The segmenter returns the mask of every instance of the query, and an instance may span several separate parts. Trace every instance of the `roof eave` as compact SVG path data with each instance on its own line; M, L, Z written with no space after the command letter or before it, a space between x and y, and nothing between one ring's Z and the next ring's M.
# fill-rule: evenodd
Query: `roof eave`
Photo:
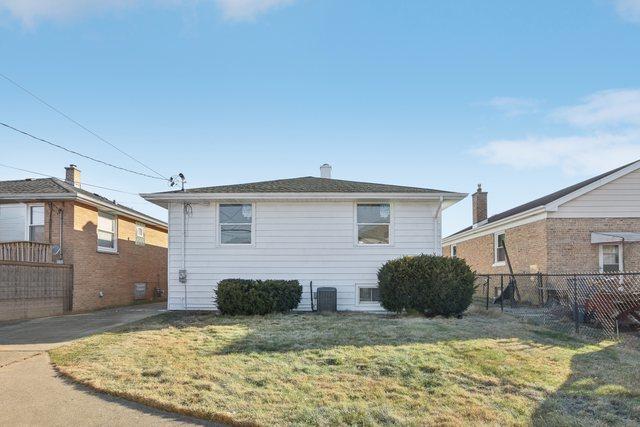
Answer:
M193 193L186 192L182 193L154 193L140 194L144 199L151 202L162 206L173 201L187 201L236 200L343 200L366 199L421 200L438 200L459 201L467 197L466 193L435 192L429 193L406 193L402 192L396 193L374 193L370 192L364 193L332 192L291 192L269 193L260 192L244 193Z

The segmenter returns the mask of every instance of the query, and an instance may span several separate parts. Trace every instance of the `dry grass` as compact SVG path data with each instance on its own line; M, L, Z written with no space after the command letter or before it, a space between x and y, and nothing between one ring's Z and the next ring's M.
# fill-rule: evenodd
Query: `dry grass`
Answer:
M637 351L608 344L588 344L507 318L495 318L472 314L462 319L401 318L348 314L330 316L298 315L240 318L170 314L154 317L125 329L90 337L50 352L59 371L98 390L178 412L225 422L271 425L330 425L521 424L583 425L640 423L640 359Z

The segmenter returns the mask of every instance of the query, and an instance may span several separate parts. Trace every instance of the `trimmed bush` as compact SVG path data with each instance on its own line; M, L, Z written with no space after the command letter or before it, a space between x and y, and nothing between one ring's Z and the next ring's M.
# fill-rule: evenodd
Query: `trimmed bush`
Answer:
M287 312L296 308L301 300L302 288L297 280L257 280L235 279L226 279L219 282L215 294L216 304L221 313L227 315L263 315L276 312Z
M405 257L388 261L378 272L379 289L382 306L387 310L399 313L406 311L415 311L431 315L442 315L447 316L460 314L466 310L471 303L474 290L475 274L463 259L427 255Z

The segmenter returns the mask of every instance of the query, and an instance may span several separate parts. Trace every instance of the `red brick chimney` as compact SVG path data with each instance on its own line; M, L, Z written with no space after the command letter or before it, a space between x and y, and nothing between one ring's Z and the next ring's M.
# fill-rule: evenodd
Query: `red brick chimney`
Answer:
M487 207L488 193L483 191L480 183L478 185L477 191L472 195L472 207L473 223L474 225L486 220L488 216Z

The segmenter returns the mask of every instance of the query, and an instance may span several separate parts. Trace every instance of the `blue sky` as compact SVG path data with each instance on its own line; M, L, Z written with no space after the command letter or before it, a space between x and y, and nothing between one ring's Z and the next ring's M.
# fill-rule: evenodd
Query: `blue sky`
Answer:
M125 0L88 2L83 0L0 0L0 71L166 176L182 171L192 187L319 174L321 163L332 163L335 178L380 182L472 192L480 181L489 193L489 212L495 213L640 157L640 0L491 1L271 0ZM0 121L77 150L129 168L144 171L138 164L40 104L0 78ZM164 182L122 173L32 141L1 127L2 163L60 177L66 164L78 163L85 182L137 193L168 190ZM444 235L471 223L469 199L444 212ZM164 219L167 213L135 196L99 190L102 194ZM0 167L0 179L16 179L33 175Z

